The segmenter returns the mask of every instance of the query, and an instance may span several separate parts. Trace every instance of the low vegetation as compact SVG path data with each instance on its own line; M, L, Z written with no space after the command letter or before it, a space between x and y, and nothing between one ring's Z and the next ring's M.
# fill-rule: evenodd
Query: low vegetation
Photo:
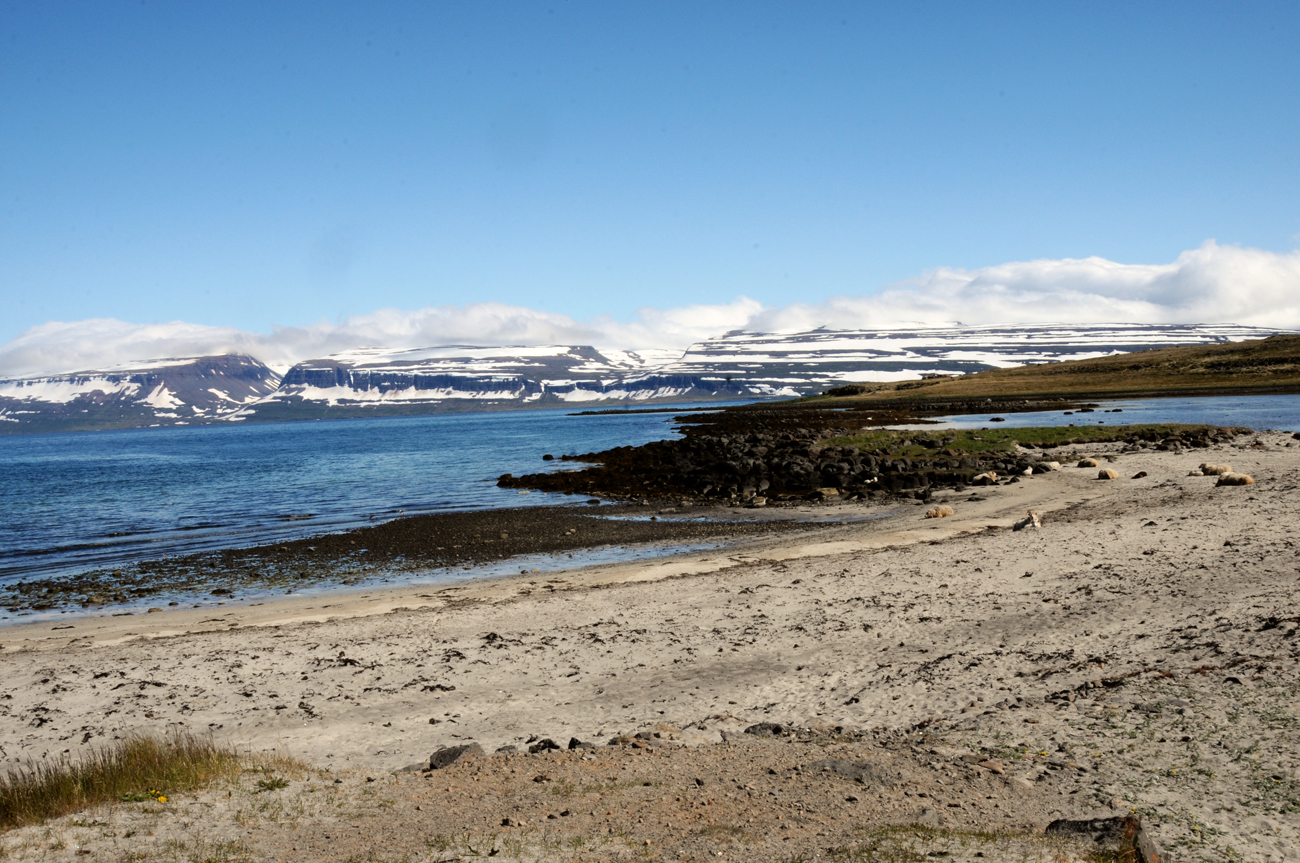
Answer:
M216 779L237 774L242 761L234 751L206 739L180 734L164 739L136 735L96 750L79 760L39 762L0 777L0 831L42 822L96 805L121 801L166 804L168 794L198 789Z
M987 370L974 374L895 383L851 384L829 391L836 401L855 400L913 405L918 408L925 402L979 398L1092 399L1125 397L1235 395L1300 392L1300 335L1281 335L1264 339L1222 344L1156 349L1090 359Z
M826 441L825 446L855 447L863 453L879 453L897 457L925 458L970 455L987 455L1013 452L1017 446L1049 447L1139 439L1149 441L1160 441L1172 438L1187 440L1220 434L1224 430L1210 425L1163 423L1107 426L1078 426L945 430L935 433L876 429L855 435L836 438Z

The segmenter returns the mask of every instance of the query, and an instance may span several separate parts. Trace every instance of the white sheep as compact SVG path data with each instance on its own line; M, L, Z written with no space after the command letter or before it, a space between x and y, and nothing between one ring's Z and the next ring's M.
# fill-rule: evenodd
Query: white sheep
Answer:
M1232 469L1230 465L1225 464L1213 465L1206 463L1202 463L1199 467L1201 475L1208 476L1223 475L1232 473Z
M1077 468L1089 468L1098 467L1099 463L1096 459L1090 458L1084 458L1078 462Z
M1118 478L1119 474L1115 470L1106 468L1099 471L1098 476L1098 480L1113 480Z
M939 505L932 508L925 513L925 518L939 518L954 516L954 509L948 505Z
M1232 473L1228 473L1219 476L1216 486L1242 486L1256 484L1252 476L1248 475Z

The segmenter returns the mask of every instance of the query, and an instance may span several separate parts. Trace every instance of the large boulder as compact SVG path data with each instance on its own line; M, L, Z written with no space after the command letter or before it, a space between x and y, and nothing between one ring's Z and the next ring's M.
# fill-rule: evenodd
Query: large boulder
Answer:
M442 748L430 755L428 770L439 770L464 761L472 760L483 755L484 751L480 745L475 743Z

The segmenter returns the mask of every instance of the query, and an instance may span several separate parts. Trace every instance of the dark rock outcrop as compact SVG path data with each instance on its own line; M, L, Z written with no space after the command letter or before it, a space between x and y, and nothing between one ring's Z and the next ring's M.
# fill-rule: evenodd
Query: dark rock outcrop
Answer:
M430 755L428 770L436 770L445 768L460 762L482 756L485 752L480 745L474 743L442 748Z

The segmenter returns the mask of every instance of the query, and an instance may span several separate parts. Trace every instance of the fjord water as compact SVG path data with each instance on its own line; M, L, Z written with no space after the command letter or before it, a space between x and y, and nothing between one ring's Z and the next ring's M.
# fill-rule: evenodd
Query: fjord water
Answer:
M498 489L494 482L501 473L523 474L575 465L541 458L543 454L578 454L673 437L672 413L571 416L571 408L432 416L0 437L0 581L118 566L134 560L279 541L370 524L407 514L575 501L570 497Z
M1054 411L938 417L937 420L955 428L973 428L988 425L993 416L1002 416L1000 427L1028 427L1073 425L1172 423L1204 424L1245 427L1260 430L1300 430L1300 395L1267 395L1261 396L1199 398L1166 398L1139 400L1119 400L1102 403L1091 413ZM1114 409L1123 411L1117 416L1113 413Z
M571 463L541 460L542 454L583 453L673 437L672 412L570 416L571 408L413 417L0 437L0 581L120 566L135 560L273 542L351 528L405 515L452 510L575 502L575 498L498 489L496 477L576 466ZM1300 430L1300 396L1257 396L1236 398L1160 399L1106 403L1092 413L1065 416L1059 411L1004 415L1006 426L1183 422ZM956 428L988 425L992 414L941 418Z

